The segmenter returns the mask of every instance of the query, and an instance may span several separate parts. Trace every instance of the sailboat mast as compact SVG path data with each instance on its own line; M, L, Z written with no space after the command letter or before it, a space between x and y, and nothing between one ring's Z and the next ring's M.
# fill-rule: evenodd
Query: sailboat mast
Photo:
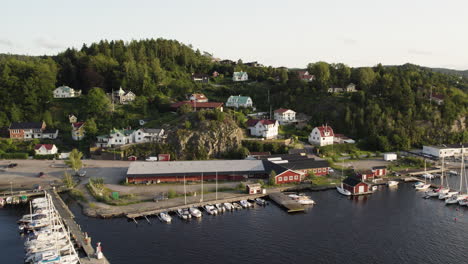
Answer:
M445 156L442 156L442 164L441 169L442 167L441 178L441 185L443 188L444 184L444 162L445 164L444 160Z
M186 188L186 178L184 173L184 192L185 206L187 203Z
M216 170L216 202L218 198L218 173Z
M203 201L203 173L202 171L201 180L201 201Z
M461 158L462 158L461 161L460 179L460 194L462 191L463 178L462 175L463 177L463 172L465 168L464 169L465 165L464 167L464 160L463 149L462 147Z

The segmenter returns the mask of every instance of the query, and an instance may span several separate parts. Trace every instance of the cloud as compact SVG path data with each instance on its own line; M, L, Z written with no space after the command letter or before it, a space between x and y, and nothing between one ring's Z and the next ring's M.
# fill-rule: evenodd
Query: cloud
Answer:
M56 40L52 40L44 38L40 37L42 38L37 38L35 41L35 43L39 46L43 48L50 49L60 49L64 47L64 45L55 41Z
M429 51L414 49L410 49L409 48L408 53L415 55L425 55L425 56L429 55L433 55L433 53Z
M0 45L8 47L12 47L13 46L13 42L7 39L0 39Z

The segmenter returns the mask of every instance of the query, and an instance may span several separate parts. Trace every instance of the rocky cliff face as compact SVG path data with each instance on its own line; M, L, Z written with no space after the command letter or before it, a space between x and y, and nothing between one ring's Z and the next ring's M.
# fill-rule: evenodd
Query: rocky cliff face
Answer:
M222 154L238 149L244 136L242 130L229 115L225 115L221 120L200 120L196 118L188 116L176 127L171 129L168 133L167 143L173 148L178 160L193 159L219 158Z

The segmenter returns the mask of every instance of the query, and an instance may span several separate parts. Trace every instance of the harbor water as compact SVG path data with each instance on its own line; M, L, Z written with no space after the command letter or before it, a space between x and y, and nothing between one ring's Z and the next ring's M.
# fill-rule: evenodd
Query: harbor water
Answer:
M163 224L155 217L149 218L151 225L144 219L138 219L138 224L123 218L109 219L98 219L86 217L80 213L80 208L71 201L70 206L83 230L87 231L92 238L92 243L101 242L104 253L112 264L126 263L266 263L406 263L468 263L468 207L461 207L457 205L446 206L444 202L435 198L423 199L423 193L415 191L410 182L392 189L382 185L373 195L356 197L352 199L339 195L335 190L307 193L318 204L308 208L306 213L289 214L271 202L268 206L229 212L216 216L203 215L202 219L183 221L175 216L171 224ZM0 243L1 263L22 263L24 253L15 222L28 208L2 208L0 212Z

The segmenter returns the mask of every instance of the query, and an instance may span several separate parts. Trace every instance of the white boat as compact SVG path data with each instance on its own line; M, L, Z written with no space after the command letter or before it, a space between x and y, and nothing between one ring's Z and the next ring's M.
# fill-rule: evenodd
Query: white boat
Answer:
M6 203L5 199L4 199L0 197L0 207L3 207L5 204Z
M429 173L425 173L421 176L424 178L429 179L434 179L434 175L433 175Z
M293 199L298 199L300 196L296 194L290 194L287 196Z
M432 184L424 184L420 185L418 185L414 188L418 191L424 191L428 189L431 185Z
M240 203L243 208L249 208L250 207L250 203L246 200L241 200Z
M337 186L336 188L339 193L346 196L350 196L351 194L351 192L350 191L343 188L343 186L339 187L341 186Z
M375 185L373 186L372 187L372 191L375 191L379 188L377 187L379 186Z
M177 209L176 214L177 212L177 214L181 219L188 220L189 217L185 214L184 215L184 211L181 209Z
M448 173L448 174L453 175L458 175L458 172L453 170L450 170Z
M191 207L189 210L190 214L194 217L198 218L202 217L202 214L200 210L194 207Z
M218 213L217 209L212 205L205 205L204 208L207 213L211 215L217 215Z
M226 211L225 207L221 204L217 203L219 204L215 204L215 206L219 213L222 213Z
M255 201L258 205L263 205L261 206L266 205L266 201L264 199L260 198L256 198Z
M436 188L438 189L432 189L425 192L425 194L429 197L435 197L439 196L440 188Z
M234 208L232 204L227 202L227 203L222 204L224 205L224 206L227 210L232 211Z
M463 200L468 198L468 195L462 194L458 195L453 195L449 198L445 200L445 203L448 204L455 204L459 203L459 201Z
M393 180L389 181L388 180L387 184L389 187L398 186L399 182L397 181L391 181Z
M446 193L440 193L438 198L442 200L445 199L447 199L454 195L458 194L458 192L456 191L450 191Z
M160 220L164 222L169 223L172 221L172 217L167 213L165 212L161 212L158 216Z
M460 206L468 206L468 198L464 198L466 199L459 200L458 202Z
M7 204L12 204L13 200L13 198L11 197L6 197L5 202Z
M79 259L77 255L76 254L73 254L69 255L65 255L61 256L60 263L63 264L70 264L74 263L72 264L78 263Z
M310 198L311 197L305 196L299 196L301 197L297 199L298 203L304 205L311 205L315 204L315 201Z
M64 242L67 242L63 245L59 245L56 243L50 243L39 245L41 246L27 248L26 251L27 251L26 255L27 257L35 253L52 250L57 249L60 251L67 251L72 249L73 245L72 245L66 241Z
M40 252L36 253L26 258L25 259L25 263L26 263L30 262L35 264L46 263L51 263L55 264L56 263L60 263L60 256L57 251L51 250L52 251L48 251Z
M234 209L238 210L243 208L239 203L233 202L235 203L232 203Z
M419 186L420 186L425 184L422 182L418 182L420 181L416 182L413 186L414 188L415 186L415 188Z

